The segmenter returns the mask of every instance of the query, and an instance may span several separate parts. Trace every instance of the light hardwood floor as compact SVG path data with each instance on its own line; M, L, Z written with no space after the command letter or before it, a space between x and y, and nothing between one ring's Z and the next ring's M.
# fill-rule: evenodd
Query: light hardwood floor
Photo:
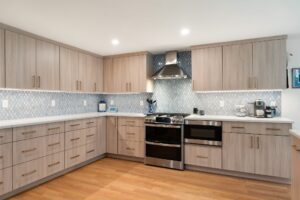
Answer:
M245 200L286 200L290 199L290 186L265 182L230 177L190 171L180 171L161 168L156 167L146 166L140 163L106 158L84 167L19 195L11 199L14 200L34 200L38 199L49 200L70 200L130 200L134 199L147 200L175 199L180 200Z

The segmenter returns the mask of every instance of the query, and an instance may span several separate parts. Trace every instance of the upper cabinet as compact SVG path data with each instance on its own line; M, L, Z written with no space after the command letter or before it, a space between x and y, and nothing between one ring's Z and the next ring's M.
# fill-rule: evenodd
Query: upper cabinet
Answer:
M109 57L104 58L104 92L117 93L143 92L152 92L153 88L153 82L151 78L152 74L152 61L149 53L142 52L140 53L136 53L130 54L120 55Z
M8 31L6 31L5 39L6 41L5 47L6 63L6 88L33 89L37 87L36 66L36 41L32 38L23 35Z
M4 30L2 29L0 29L0 88L4 88L5 86L5 66L4 59L5 61L4 56L5 55L4 52L5 52L4 49Z
M219 47L197 48L193 49L192 52L192 87L194 91L218 90L222 90L222 48L220 45Z
M253 71L254 85L255 89L284 89L287 87L286 56L286 42L285 38L280 40L274 40L258 42L253 43Z

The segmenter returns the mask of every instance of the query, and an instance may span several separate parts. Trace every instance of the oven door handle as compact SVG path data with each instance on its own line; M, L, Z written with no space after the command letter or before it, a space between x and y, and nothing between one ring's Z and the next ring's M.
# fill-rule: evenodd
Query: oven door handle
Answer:
M182 127L177 125L173 125L159 124L145 124L146 127L153 127L168 128L175 128L179 129Z
M159 143L146 141L145 143L150 145L161 146L168 147L172 147L181 148L181 145L177 144L171 144Z

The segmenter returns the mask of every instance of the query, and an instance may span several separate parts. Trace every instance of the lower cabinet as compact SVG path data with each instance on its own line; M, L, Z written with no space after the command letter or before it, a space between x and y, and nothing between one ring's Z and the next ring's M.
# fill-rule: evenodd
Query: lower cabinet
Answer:
M7 168L0 170L0 195L7 193L11 191L12 191L12 167L8 167L10 168Z
M121 156L122 155L137 157L144 157L144 142L138 141L120 140L118 142L118 152Z
M65 168L68 168L74 166L83 162L86 160L86 145L70 149L65 151Z
M299 200L300 198L300 189L299 191L300 185L300 139L293 136L292 147L291 146L292 158L292 177L291 175L292 182L291 180L292 188L291 186L292 192L292 200Z
M107 117L106 125L107 129L107 153L117 154L118 152L118 118L116 117Z
M213 168L221 169L222 167L222 148L220 147L207 146L192 144L185 144L185 164L190 165L206 167Z
M64 157L64 153L63 151L61 152L50 155L46 157L44 157L44 164L45 176L49 176L63 170L65 166L64 160L65 161Z

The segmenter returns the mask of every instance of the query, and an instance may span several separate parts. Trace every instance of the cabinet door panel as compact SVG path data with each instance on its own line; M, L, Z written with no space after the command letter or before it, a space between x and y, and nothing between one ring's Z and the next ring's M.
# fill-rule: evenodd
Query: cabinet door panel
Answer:
M103 59L101 58L97 58L96 61L96 90L97 92L101 92L104 91L104 77L103 79L104 74Z
M36 60L37 65L37 88L43 89L46 90L59 90L59 47L53 44L46 42L37 40L37 62Z
M292 200L299 200L300 198L300 189L299 191L300 185L300 167L299 169L300 163L300 139L299 139L294 136L293 137L292 156L292 174L291 178L292 186Z
M96 62L94 57L86 54L79 53L79 80L81 81L80 86L80 90L86 92L95 92L96 76Z
M112 92L113 88L114 79L112 78L114 78L112 62L112 58L104 58L103 61L103 69L104 77L103 75L104 81L104 92Z
M254 136L249 134L226 133L223 133L223 169L242 172L250 173L254 173L255 169L254 160L255 159L254 154Z
M223 47L223 89L226 90L244 90L249 89L253 86L251 84L252 78L251 80L252 72L252 44L250 43L248 44L229 45Z
M60 86L61 90L70 91L75 91L79 90L78 77L78 52L68 49L61 47L60 48Z
M192 86L194 91L201 91L218 90L222 90L222 47L210 47L212 48L193 49L192 52L192 76L193 86Z
M254 87L257 89L286 89L286 40L273 40L269 41L259 42L253 43L253 74L255 81Z
M106 122L106 117L101 117L97 119L97 141L96 139L97 147L97 151L99 155L106 153Z
M0 29L0 88L4 88L5 86L5 70L4 55L5 55L4 52L5 51L4 48L4 30L2 29Z
M6 87L9 88L31 89L35 88L36 84L35 75L36 77L36 41L29 37L19 34L8 31L6 31L6 37L5 35L6 41L5 49L6 55Z
M118 152L118 137L117 126L118 128L117 121L117 117L107 117L107 151L108 153L117 154Z
M291 144L289 136L256 136L256 141L255 147L256 145L255 156L255 172L256 174L286 178L290 178L290 164L291 160L290 149Z

